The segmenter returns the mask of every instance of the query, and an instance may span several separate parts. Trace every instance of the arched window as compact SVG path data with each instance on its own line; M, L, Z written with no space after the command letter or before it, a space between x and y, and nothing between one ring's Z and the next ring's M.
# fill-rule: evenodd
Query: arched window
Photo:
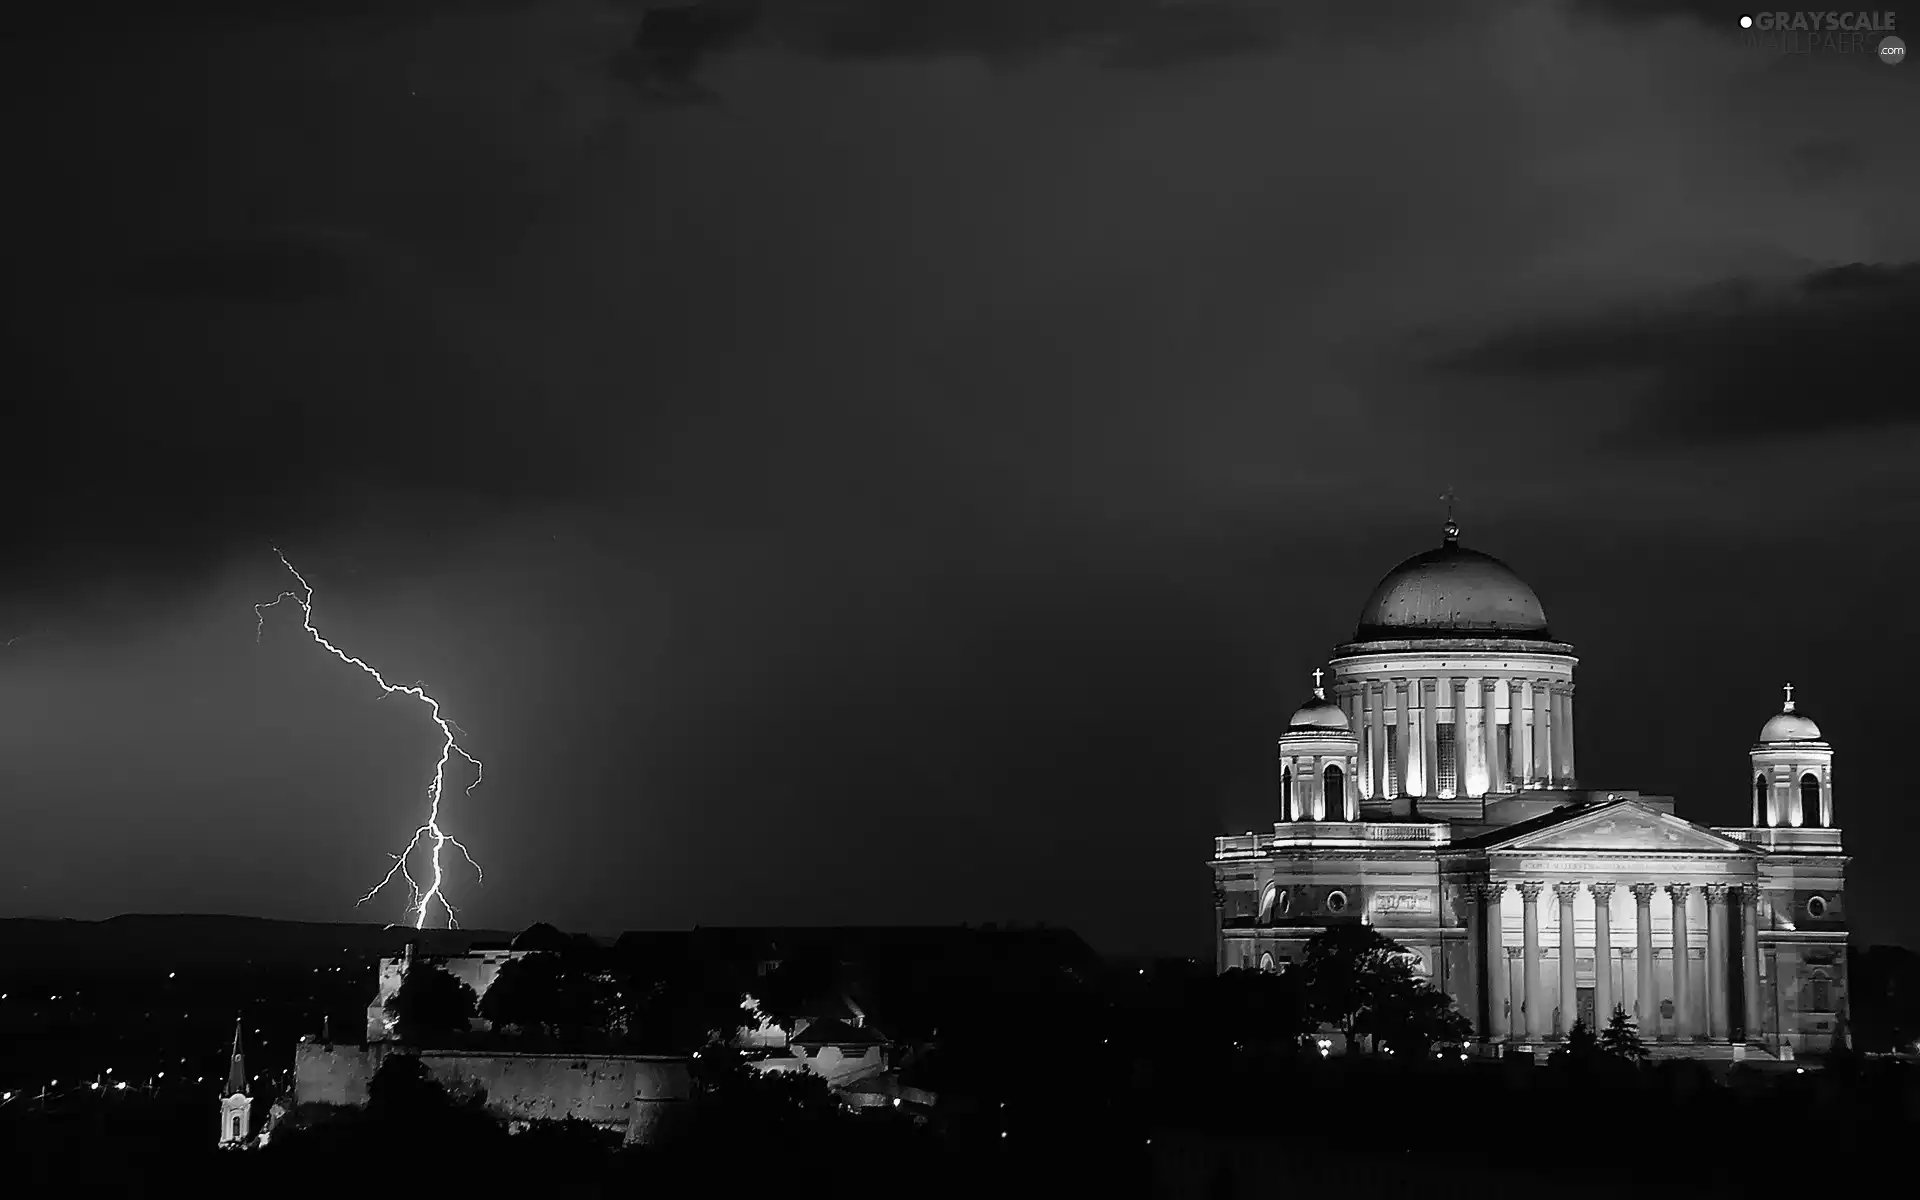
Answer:
M1283 767L1280 787L1282 820L1292 819L1297 815L1293 805L1293 778L1290 768Z
M1323 776L1325 789L1326 819L1333 821L1344 820L1345 809L1343 790L1344 774L1338 765L1327 765Z
M240 1115L236 1113L231 1117L230 1134L230 1139L238 1139L241 1135L241 1119Z
M1258 913L1258 921L1263 924L1268 923L1274 915L1274 904L1278 889L1277 884L1269 884L1262 893Z
M1259 968L1261 972L1270 974L1277 973L1278 968L1275 960L1270 953L1263 953L1260 959Z
M1756 827L1761 825L1767 821L1768 782L1765 774L1755 776L1754 785L1754 823Z
M1800 782L1800 791L1803 823L1809 825L1823 825L1820 803L1820 781L1814 773L1809 772L1802 775Z

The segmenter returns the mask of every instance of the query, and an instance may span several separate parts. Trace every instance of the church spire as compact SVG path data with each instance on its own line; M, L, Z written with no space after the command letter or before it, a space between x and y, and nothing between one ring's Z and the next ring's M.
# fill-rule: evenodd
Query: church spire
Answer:
M1455 517L1456 494L1451 485L1440 498L1446 502L1446 520L1443 529L1443 544L1448 547L1457 546L1460 534L1460 527Z
M236 1016L236 1024L230 1058L226 1090L225 1095L247 1095L247 1079L242 1042L242 1018Z

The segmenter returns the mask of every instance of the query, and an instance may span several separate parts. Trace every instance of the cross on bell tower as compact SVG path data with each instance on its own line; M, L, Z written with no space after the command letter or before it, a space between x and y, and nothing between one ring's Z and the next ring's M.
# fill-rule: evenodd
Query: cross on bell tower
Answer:
M1314 681L1314 695L1318 698L1324 699L1324 690L1321 685L1323 673L1322 669L1316 668L1312 673Z

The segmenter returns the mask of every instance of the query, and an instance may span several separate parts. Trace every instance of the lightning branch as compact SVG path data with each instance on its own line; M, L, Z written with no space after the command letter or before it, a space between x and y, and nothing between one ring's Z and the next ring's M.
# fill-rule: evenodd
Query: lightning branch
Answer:
M367 903L400 878L408 889L408 914L415 928L424 928L430 913L443 910L450 928L458 928L457 911L445 895L445 866L441 855L449 845L458 851L483 884L484 874L465 846L442 828L440 818L449 762L456 755L474 767L474 780L463 790L469 795L481 782L482 764L458 743L463 731L442 713L440 702L424 690L423 684L397 685L389 682L375 667L335 646L315 628L312 618L313 588L276 546L275 553L297 583L297 589L284 591L271 601L256 605L257 625L256 642L263 637L267 610L291 600L301 611L303 628L316 644L341 661L361 670L378 685L384 695L404 694L425 703L443 739L427 789L428 815L400 852L391 856L393 863L386 875L357 902L356 907ZM417 857L424 857L424 886L408 863Z

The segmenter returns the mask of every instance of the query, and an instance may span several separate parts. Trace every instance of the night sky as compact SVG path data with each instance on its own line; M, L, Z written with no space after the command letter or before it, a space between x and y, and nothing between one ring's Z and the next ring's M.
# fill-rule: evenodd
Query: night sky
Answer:
M1732 6L1068 0L793 0L648 21L643 4L188 0L164 18L84 3L3 21L4 437L0 498L0 916L202 910L339 921L420 817L436 736L423 711L319 652L282 609L256 646L254 606L284 586L276 542L313 583L322 632L443 700L488 779L444 814L488 871L450 882L465 925L619 929L733 923L1049 921L1113 950L1207 952L1212 836L1274 821L1273 739L1383 572L1437 542L1451 485L1469 544L1512 563L1579 653L1579 764L1586 783L1675 795L1690 819L1745 823L1748 747L1788 681L1834 743L1856 936L1920 943L1912 874L1920 452L1913 355L1920 326L1920 65L1738 48ZM357 915L399 920L398 896Z

